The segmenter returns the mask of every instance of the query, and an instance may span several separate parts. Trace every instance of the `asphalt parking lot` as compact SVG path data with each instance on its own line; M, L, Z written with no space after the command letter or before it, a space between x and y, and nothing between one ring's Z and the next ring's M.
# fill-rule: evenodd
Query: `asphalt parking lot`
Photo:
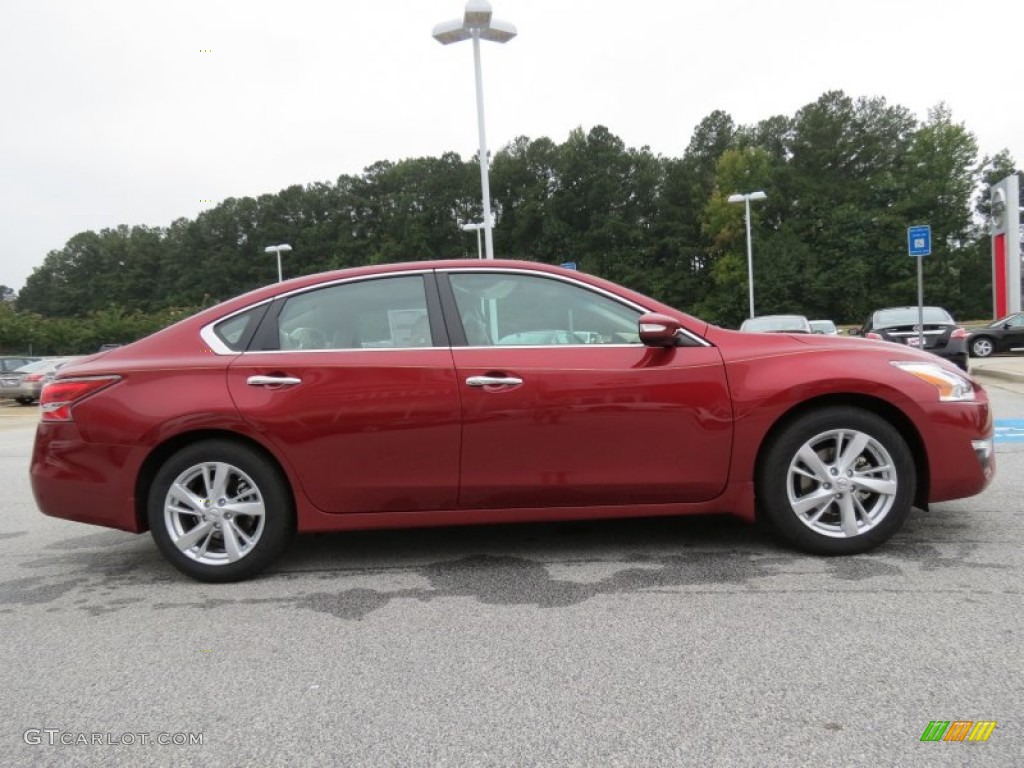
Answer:
M831 559L800 555L779 547L760 530L720 518L369 532L301 537L263 579L219 587L188 581L162 561L150 539L43 517L34 509L26 473L36 408L0 407L0 483L5 490L0 530L0 686L0 765L115 765L590 766L1019 765L1024 749L1024 599L1023 442L998 445L999 477L985 495L914 512L905 530L886 546L869 555ZM987 742L921 742L924 730L933 721L997 721ZM1024 419L1024 396L993 386L996 416Z

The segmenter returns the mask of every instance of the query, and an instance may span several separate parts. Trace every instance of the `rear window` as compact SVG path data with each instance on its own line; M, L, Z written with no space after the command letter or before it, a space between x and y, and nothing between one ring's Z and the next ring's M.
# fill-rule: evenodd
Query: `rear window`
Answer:
M39 360L41 361L32 362L17 368L17 372L23 372L28 373L43 369L50 365L50 361L46 360Z
M0 370L5 371L14 371L29 363L35 361L35 358L12 358L14 357L0 359Z
M882 310L875 313L872 323L874 327L887 327L907 325L916 325L919 321L919 310L915 307ZM925 324L942 324L951 325L956 323L946 310L936 307L923 307L923 320Z

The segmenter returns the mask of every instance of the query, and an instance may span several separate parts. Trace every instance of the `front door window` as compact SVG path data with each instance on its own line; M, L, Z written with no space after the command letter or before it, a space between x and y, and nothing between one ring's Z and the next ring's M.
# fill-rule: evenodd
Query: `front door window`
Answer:
M599 293L561 280L520 274L491 272L479 274L451 274L450 280L468 346L540 346L596 344L639 345L638 322L641 311Z

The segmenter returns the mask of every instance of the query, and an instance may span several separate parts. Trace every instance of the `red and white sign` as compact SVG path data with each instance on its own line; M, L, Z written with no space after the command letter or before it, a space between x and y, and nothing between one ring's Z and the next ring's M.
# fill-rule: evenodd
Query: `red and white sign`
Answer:
M993 297L994 317L999 318L1021 310L1021 260L1020 237L1020 197L1018 176L1014 174L1003 179L992 186L992 216L993 220L992 237Z

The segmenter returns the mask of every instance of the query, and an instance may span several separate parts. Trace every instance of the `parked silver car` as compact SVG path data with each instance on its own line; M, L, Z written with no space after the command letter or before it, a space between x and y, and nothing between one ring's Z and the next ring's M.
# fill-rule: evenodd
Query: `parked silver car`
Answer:
M812 334L812 329L806 317L801 315L765 315L744 320L739 330L745 332L805 333Z
M15 399L18 403L27 404L32 402L32 398L21 394L20 386L22 381L27 374L37 369L48 366L48 360L37 360L32 362L24 362L21 366L0 372L0 398Z
M55 372L68 363L77 360L79 356L49 358L31 363L13 372L0 375L0 396L13 399L22 404L29 404L38 400L43 386L54 378Z
M38 361L40 358L32 356L0 356L0 374L12 372L31 362Z
M822 320L810 320L809 322L813 333L825 335L838 335L839 332L835 324L832 320L824 319Z

